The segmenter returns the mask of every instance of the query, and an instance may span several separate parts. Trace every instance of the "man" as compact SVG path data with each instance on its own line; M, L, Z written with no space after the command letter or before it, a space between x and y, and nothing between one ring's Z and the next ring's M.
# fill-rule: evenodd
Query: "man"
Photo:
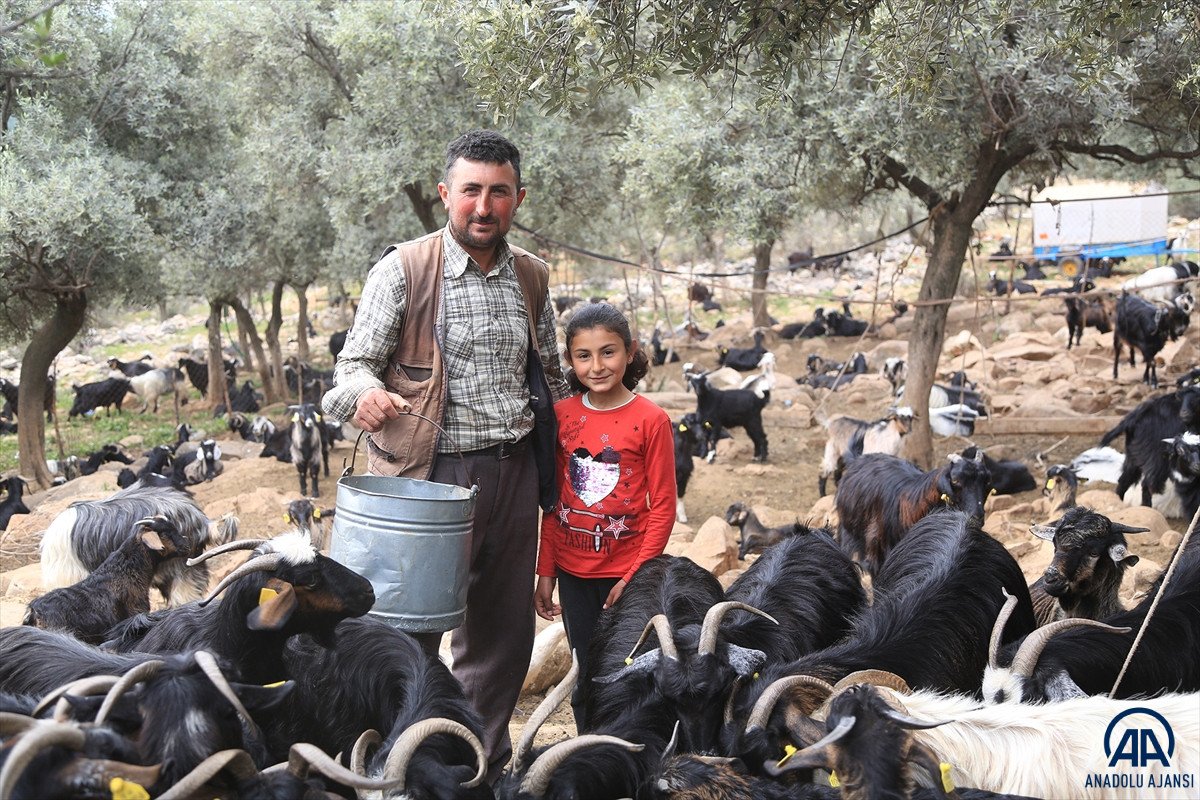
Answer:
M484 722L484 744L489 754L489 781L498 778L512 751L507 729L530 659L534 629L532 606L538 518L538 475L529 444L533 422L526 376L530 324L525 297L545 292L548 270L544 262L507 244L505 236L526 193L521 183L519 151L511 142L493 131L469 131L448 147L444 179L438 188L449 218L445 229L389 250L369 272L355 320L335 369L335 386L322 401L327 414L337 419L350 419L368 433L368 470L371 474L408 476L449 484L481 486L475 507L466 620L452 635L453 670ZM555 336L555 318L547 295L536 310L537 347L555 400L570 394L561 371ZM418 634L425 651L435 654L441 634ZM438 421L446 432L405 413L410 409Z

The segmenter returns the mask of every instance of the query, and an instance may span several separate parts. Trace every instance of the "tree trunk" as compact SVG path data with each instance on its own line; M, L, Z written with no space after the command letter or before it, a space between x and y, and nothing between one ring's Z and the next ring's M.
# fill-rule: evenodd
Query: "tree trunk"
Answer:
M274 393L269 367L263 351L262 341L256 329L254 321L250 311L240 300L234 299L231 303L238 322L239 328L245 330L250 341L250 348L255 355L255 359L266 397L267 405L278 402L281 398Z
M308 305L306 292L308 284L292 286L297 295L298 303L297 334L297 354L302 363L310 360L308 336L308 318L307 311Z
M435 215L435 210L440 200L440 195L435 193L433 197L424 196L420 182L404 184L404 191L409 198L414 212L427 233L434 232L442 227Z
M755 263L753 278L753 289L751 301L753 325L757 327L768 327L770 323L767 307L767 286L770 264L770 257L774 242L774 238L756 243L754 247Z
M282 349L279 336L282 325L282 296L285 283L281 280L276 280L272 288L270 317L265 333L266 341L270 356L272 383L272 396L281 397L286 396L286 384L283 373L283 364Z
M253 371L255 368L255 362L252 355L247 332L243 326L239 316L237 329L238 333L238 345L245 362L246 369Z
M214 408L217 404L224 402L228 411L228 395L223 366L223 357L220 328L224 303L218 299L209 299L209 305L210 309L207 324L208 352L208 384L207 397Z
M45 458L45 431L44 400L49 370L54 359L83 327L87 306L87 296L83 291L57 296L54 315L33 334L23 356L19 382L18 405L20 409L18 435L20 475L43 490L50 485L51 480Z

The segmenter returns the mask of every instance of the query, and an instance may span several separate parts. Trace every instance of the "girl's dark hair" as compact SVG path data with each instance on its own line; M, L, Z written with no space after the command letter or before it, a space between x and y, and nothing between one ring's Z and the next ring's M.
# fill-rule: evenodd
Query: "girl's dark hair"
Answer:
M596 328L602 328L616 334L622 339L627 351L633 351L633 342L629 324L623 313L613 305L604 302L586 304L579 308L572 316L566 327L565 337L568 359L570 354L571 342L577 332ZM649 360L643 348L638 347L623 376L622 384L632 392L649 370ZM568 369L567 380L572 389L578 393L587 389L578 378L573 369Z

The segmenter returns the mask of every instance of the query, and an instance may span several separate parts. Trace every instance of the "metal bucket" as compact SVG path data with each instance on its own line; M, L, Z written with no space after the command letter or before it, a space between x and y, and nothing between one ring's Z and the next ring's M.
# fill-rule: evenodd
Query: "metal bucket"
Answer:
M470 537L478 487L467 488L403 477L353 476L353 460L337 483L336 512L332 533L331 557L370 580L377 600L369 614L407 633L444 632L460 626L465 618L470 555Z

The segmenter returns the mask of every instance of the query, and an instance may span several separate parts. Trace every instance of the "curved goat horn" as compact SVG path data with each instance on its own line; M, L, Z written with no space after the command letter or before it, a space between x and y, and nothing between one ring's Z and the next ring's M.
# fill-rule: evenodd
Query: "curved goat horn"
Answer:
M633 743L615 736L591 734L585 734L572 739L558 743L546 750L533 762L520 785L520 791L535 797L543 796L555 770L570 756L576 752L594 746L612 744L634 752L642 751L646 745Z
M240 779L252 778L259 773L250 755L241 749L228 749L212 754L181 778L167 790L157 796L158 800L184 800L194 795L213 778L227 767Z
M796 766L786 765L781 767L770 761L764 765L767 772L773 776L777 776L790 770L804 768L800 762L803 757L816 752L838 741L847 735L856 723L856 717L848 716L840 719L834 729L821 739L811 745L793 753L789 760Z
M1014 674L1027 678L1031 677L1043 650L1055 634L1071 628L1087 626L1094 627L1116 634L1127 633L1132 629L1125 627L1114 627L1094 620L1082 618L1068 618L1048 624L1031 632L1021 644L1013 660L1011 668Z
M875 669L868 669L853 672L840 679L832 688L831 694L835 695L852 685L866 684L888 688L901 693L910 694L912 690L905 680L897 674L888 671Z
M189 559L185 562L187 566L194 566L213 557L230 552L245 550L251 550L269 542L269 539L245 539L233 541L207 550L197 556Z
M514 754L512 762L512 771L518 774L523 771L526 759L533 746L534 740L538 730L570 694L574 690L579 672L579 664L577 652L572 649L572 665L565 677L543 700L534 711L522 729L522 735Z
M242 577L257 572L273 572L279 563L283 559L283 555L278 553L267 553L250 559L225 577L210 593L208 597L198 601L198 605L203 607L213 600L231 584Z
M659 649L667 657L677 661L679 657L668 618L663 614L656 614L649 619L640 637L629 654L630 659L647 638L652 627L655 631L659 640Z
M709 655L715 652L719 628L724 616L731 610L743 610L760 616L778 625L777 620L767 613L747 604L735 601L724 601L714 604L706 613L702 625L697 652L698 655Z
M78 750L83 747L85 736L83 730L73 724L55 722L42 720L29 729L12 745L7 758L0 772L0 798L10 798L14 787L20 776L40 751L48 747L60 745Z
M806 675L793 675L778 679L768 686L755 703L748 719L745 731L747 733L764 727L780 698L791 688L803 685L815 687L825 692L827 696L833 692L833 686L827 682L817 677Z
M367 763L371 748L378 747L382 742L382 736L374 729L368 729L360 735L353 746L350 757L350 769L357 774L365 776Z
M988 655L988 665L993 668L998 666L997 660L1004 629L1018 602L1017 597L1009 594L1007 590L1002 587L1002 593L1006 599L998 615L990 636Z
M117 701L130 687L157 674L164 664L163 660L149 660L136 665L118 679L108 692L94 720L97 725L103 724Z
M203 650L194 652L194 658L197 664L219 692L231 703L241 719L245 721L252 731L258 732L258 727L224 675L215 657L210 652Z
M60 714L65 715L67 703L62 699L66 694L79 695L89 695L98 693L98 690L106 692L120 679L116 676L108 675L98 675L79 679L63 685L53 690L42 698L32 712L33 717L41 715L48 707L56 701L60 701L55 709L55 721L66 721L65 716L60 718Z
M383 778L396 781L392 784L398 792L403 793L408 763L423 740L434 734L445 733L459 736L471 745L476 755L478 767L477 773L471 781L463 784L463 788L473 788L481 784L486 774L488 762L487 756L482 744L473 732L463 724L453 720L438 717L422 720L408 727L396 741L389 752L383 771Z
M388 789L403 781L402 777L398 779L372 779L348 769L340 764L319 748L309 743L294 743L289 750L288 772L301 779L305 779L310 768L338 783L354 788L378 790Z
M0 737L8 737L25 731L37 724L38 720L32 717L17 713L11 712L0 712Z

